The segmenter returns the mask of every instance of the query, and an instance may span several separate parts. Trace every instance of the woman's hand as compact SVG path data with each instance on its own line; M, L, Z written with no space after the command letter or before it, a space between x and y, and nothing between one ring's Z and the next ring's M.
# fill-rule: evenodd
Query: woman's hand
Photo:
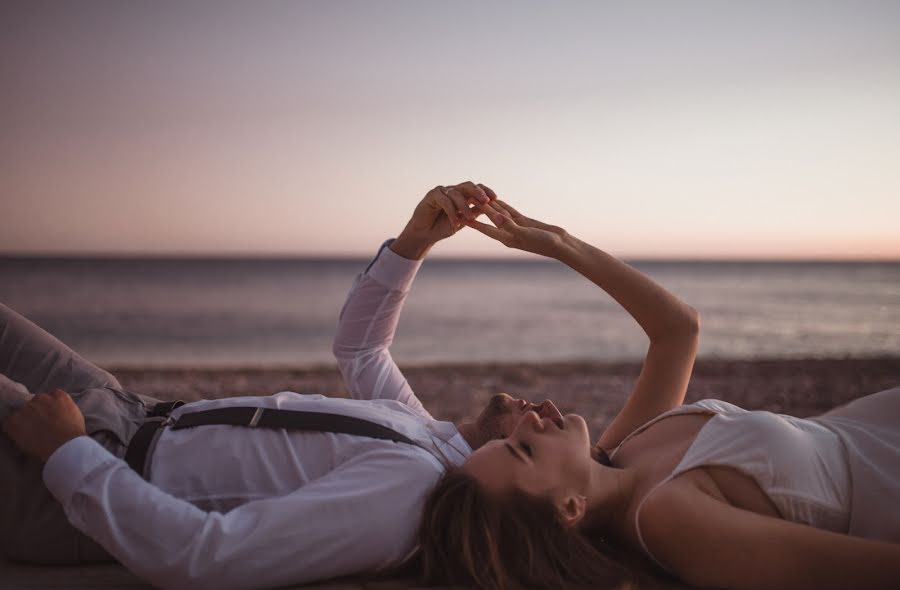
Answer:
M409 259L421 259L436 242L451 236L463 227L463 220L474 220L482 211L469 206L474 203L487 203L497 198L495 193L487 186L470 182L466 182L453 186L438 186L428 192L415 209L411 218L391 247L394 252Z
M467 225L502 243L508 247L518 249L553 258L557 257L567 233L563 228L547 224L537 220L526 217L504 201L498 199L485 203L477 202L476 206L486 213L496 227L473 220L466 220Z

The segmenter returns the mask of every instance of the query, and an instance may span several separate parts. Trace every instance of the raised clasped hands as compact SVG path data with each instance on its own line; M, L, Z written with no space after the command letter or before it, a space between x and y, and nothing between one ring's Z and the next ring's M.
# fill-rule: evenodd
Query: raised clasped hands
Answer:
M487 203L497 198L495 193L487 186L469 181L449 186L438 186L430 190L416 207L405 229L404 233L422 242L433 244L454 234L463 227L463 220L473 220L482 212L471 206L475 203Z
M440 240L452 236L464 226L469 226L509 247L518 249L553 258L558 256L566 231L559 227L547 224L525 216L504 201L499 200L495 192L485 185L468 181L452 186L438 186L428 192L416 207L410 220L392 248L410 258L421 258L430 246ZM476 219L484 213L493 222L493 226L480 222Z
M477 202L476 206L487 215L494 225L485 224L474 219L465 221L467 225L511 248L519 249L552 258L557 258L560 252L567 233L563 228L545 223L525 216L507 203L497 198L485 203Z

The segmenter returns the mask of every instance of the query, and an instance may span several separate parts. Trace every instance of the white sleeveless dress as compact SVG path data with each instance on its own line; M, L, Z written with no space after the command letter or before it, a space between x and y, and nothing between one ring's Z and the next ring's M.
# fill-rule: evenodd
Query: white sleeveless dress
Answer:
M647 555L665 569L648 550L640 532L639 517L644 501L658 488L685 471L702 466L727 466L753 478L776 507L784 519L831 531L880 540L900 542L900 510L895 509L900 499L900 386L861 398L819 416L805 419L763 411L748 411L726 402L709 399L675 408L658 416L627 436L611 454L611 459L625 442L661 419L677 414L706 413L715 415L705 423L673 472L648 492L638 505L635 514L637 537Z

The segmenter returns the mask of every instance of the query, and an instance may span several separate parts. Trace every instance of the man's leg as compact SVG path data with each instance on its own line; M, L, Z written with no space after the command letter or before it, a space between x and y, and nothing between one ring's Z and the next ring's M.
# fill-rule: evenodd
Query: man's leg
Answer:
M116 456L123 457L125 446L145 413L145 404L153 400L125 391L113 376L85 360L53 336L4 305L0 305L0 419L26 402L33 393L43 393L59 388L69 392L84 414L88 434ZM7 437L0 435L0 529L0 554L9 559L30 563L71 564L109 561L114 560L98 544L70 525L62 508L43 483L41 462L24 455Z
M22 384L12 381L4 375L0 373L0 422L11 412L17 408L25 404L32 395Z
M32 394L46 393L58 388L67 392L77 404L85 419L87 433L99 441L118 457L124 456L124 448L146 414L146 408L157 400L123 390L115 377L84 359L63 343L7 306L0 304L0 419L29 400ZM114 439L118 439L119 445L112 444Z
M75 528L69 523L61 505L49 492L43 482L42 475L43 464L37 460L26 456L6 436L0 435L0 495L3 505L0 515L0 557L24 563L66 565L115 561L103 548Z
M0 372L11 380L22 384L30 393L45 393L57 388L70 392L101 387L122 388L115 377L84 359L56 338L5 305L0 304Z

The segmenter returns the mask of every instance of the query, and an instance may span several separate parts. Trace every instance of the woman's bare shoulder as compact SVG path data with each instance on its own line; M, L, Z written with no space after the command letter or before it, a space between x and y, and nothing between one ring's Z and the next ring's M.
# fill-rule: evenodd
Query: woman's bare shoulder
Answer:
M688 479L670 481L647 499L639 516L639 524L644 544L653 557L681 579L694 586L733 589L776 587L799 589L847 588L852 587L895 588L900 571L900 545L849 536L744 510L705 492Z

